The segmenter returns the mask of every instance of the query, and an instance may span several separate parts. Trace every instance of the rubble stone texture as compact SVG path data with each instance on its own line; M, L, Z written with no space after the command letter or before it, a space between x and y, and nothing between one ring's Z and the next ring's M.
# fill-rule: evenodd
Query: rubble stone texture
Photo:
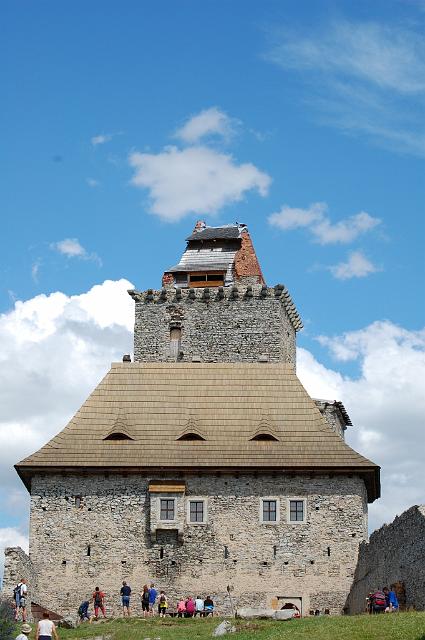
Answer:
M347 604L349 613L359 613L365 610L365 600L368 594L378 588L389 587L394 583L404 583L406 600L405 605L407 609L425 610L425 505L412 507L397 517L391 524L383 526L372 534L368 543L364 542L360 546L358 564Z

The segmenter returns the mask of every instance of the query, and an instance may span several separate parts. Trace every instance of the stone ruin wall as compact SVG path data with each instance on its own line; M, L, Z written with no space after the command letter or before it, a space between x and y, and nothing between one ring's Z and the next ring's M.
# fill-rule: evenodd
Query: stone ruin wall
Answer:
M190 362L194 358L202 362L258 362L260 356L265 356L271 362L289 362L295 366L296 332L294 327L301 328L301 322L286 289L277 287L269 288L257 285L207 289L181 289L165 288L161 291L130 292L136 302L134 338L134 361L157 362L176 360L170 348L170 330L173 325L181 328L180 359Z
M5 549L5 554L4 575L2 587L2 593L8 597L13 598L13 589L20 581L23 578L27 580L28 593L27 604L31 602L39 602L37 572L28 555L19 547L10 547ZM30 608L28 605L27 609L28 615L28 619L31 619Z
M404 583L406 600L406 608L412 608L425 611L425 505L412 507L399 516L390 525L385 525L370 535L369 543L364 542L360 545L358 562L352 587L347 602L348 613L358 613L365 610L365 600L369 592L400 582Z
M172 607L180 596L212 595L221 614L233 613L226 589L230 584L233 606L271 606L277 597L303 597L303 611L329 608L333 614L341 613L354 575L359 543L367 536L367 511L365 486L361 478L344 476L301 476L243 473L238 475L205 473L181 475L177 482L186 482L186 494L181 501L194 496L207 498L207 525L187 524L186 505L179 509L183 537L179 539L172 531L158 531L156 540L152 539L151 526L154 519L153 495L148 492L149 481L165 477L159 473L154 479L137 475L100 474L86 477L55 475L37 476L32 482L30 545L30 556L38 577L38 592L51 610L63 614L75 612L82 600L90 596L96 585L105 591L108 615L120 613L119 589L124 578L137 594L150 579L167 592ZM281 505L280 521L276 524L260 524L260 497L279 497ZM287 522L287 498L307 499L307 522L303 524ZM140 614L140 600L136 595L131 603L135 614ZM74 496L82 496L82 506L77 508Z

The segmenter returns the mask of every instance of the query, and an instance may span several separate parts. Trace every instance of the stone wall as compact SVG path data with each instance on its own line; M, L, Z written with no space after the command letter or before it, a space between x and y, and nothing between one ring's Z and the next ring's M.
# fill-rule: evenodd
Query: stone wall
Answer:
M20 547L10 547L5 549L5 556L4 573L2 591L5 595L11 598L13 597L13 588L23 579L27 580L28 594L27 603L35 602L39 602L39 599L36 570L29 557ZM30 608L28 605L28 619L31 619L30 612Z
M181 289L165 288L161 291L129 292L136 301L135 318L134 345L135 361L153 362L176 360L176 351L171 347L170 333L173 328L181 329L181 337L178 350L178 358L188 362L194 359L204 362L256 362L263 356L271 362L289 362L295 365L295 333L303 325L287 292L283 287L268 288L257 285L222 287L218 289Z
M405 583L406 607L425 611L425 505L412 507L399 516L390 525L385 525L373 533L370 537L369 543L360 544L359 558L352 587L347 602L347 610L351 613L357 613L365 610L365 600L369 592L399 582Z
M311 608L329 608L332 613L341 613L351 584L357 560L358 544L367 536L367 511L365 486L361 478L344 476L293 476L271 473L216 474L206 471L198 475L187 472L169 476L168 481L186 485L181 497L186 507L176 509L177 520L175 529L156 530L156 539L151 536L151 512L157 520L159 494L149 493L149 483L168 480L162 471L156 476L105 474L79 476L52 475L36 476L32 482L30 542L30 556L38 575L39 592L50 602L50 608L63 614L74 610L98 586L106 592L107 613L119 614L120 603L118 595L122 580L126 580L137 594L151 580L167 592L172 607L180 596L212 595L221 613L232 613L226 588L230 587L234 606L269 606L276 598L302 597L304 613ZM261 498L277 499L280 507L279 521L275 523L260 523ZM288 502L290 498L305 499L306 521L301 524L288 522ZM205 499L206 523L188 523L187 501ZM140 613L140 599L134 596L132 603L135 613Z

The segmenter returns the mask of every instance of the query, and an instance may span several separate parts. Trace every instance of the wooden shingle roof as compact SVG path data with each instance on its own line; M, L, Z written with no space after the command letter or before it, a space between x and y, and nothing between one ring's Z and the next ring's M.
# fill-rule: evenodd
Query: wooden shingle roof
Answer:
M379 468L349 447L329 426L297 377L290 364L166 363L115 363L103 379L64 429L39 450L17 464L16 469L26 484L35 471L95 468L145 469L160 468L186 469L193 468L232 469L280 469L285 472L306 470L336 473L356 473L365 478L370 501L379 496ZM253 434L260 432L266 422L278 440L252 440ZM192 423L205 440L178 439ZM114 430L114 424L131 436L131 440L104 440Z

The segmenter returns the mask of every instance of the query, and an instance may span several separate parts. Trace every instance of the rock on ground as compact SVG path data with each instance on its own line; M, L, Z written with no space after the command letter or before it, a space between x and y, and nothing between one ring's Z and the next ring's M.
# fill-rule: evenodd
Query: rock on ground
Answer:
M225 620L219 624L215 629L213 632L213 637L217 637L225 635L229 633L233 633L237 630L236 629L229 621Z

